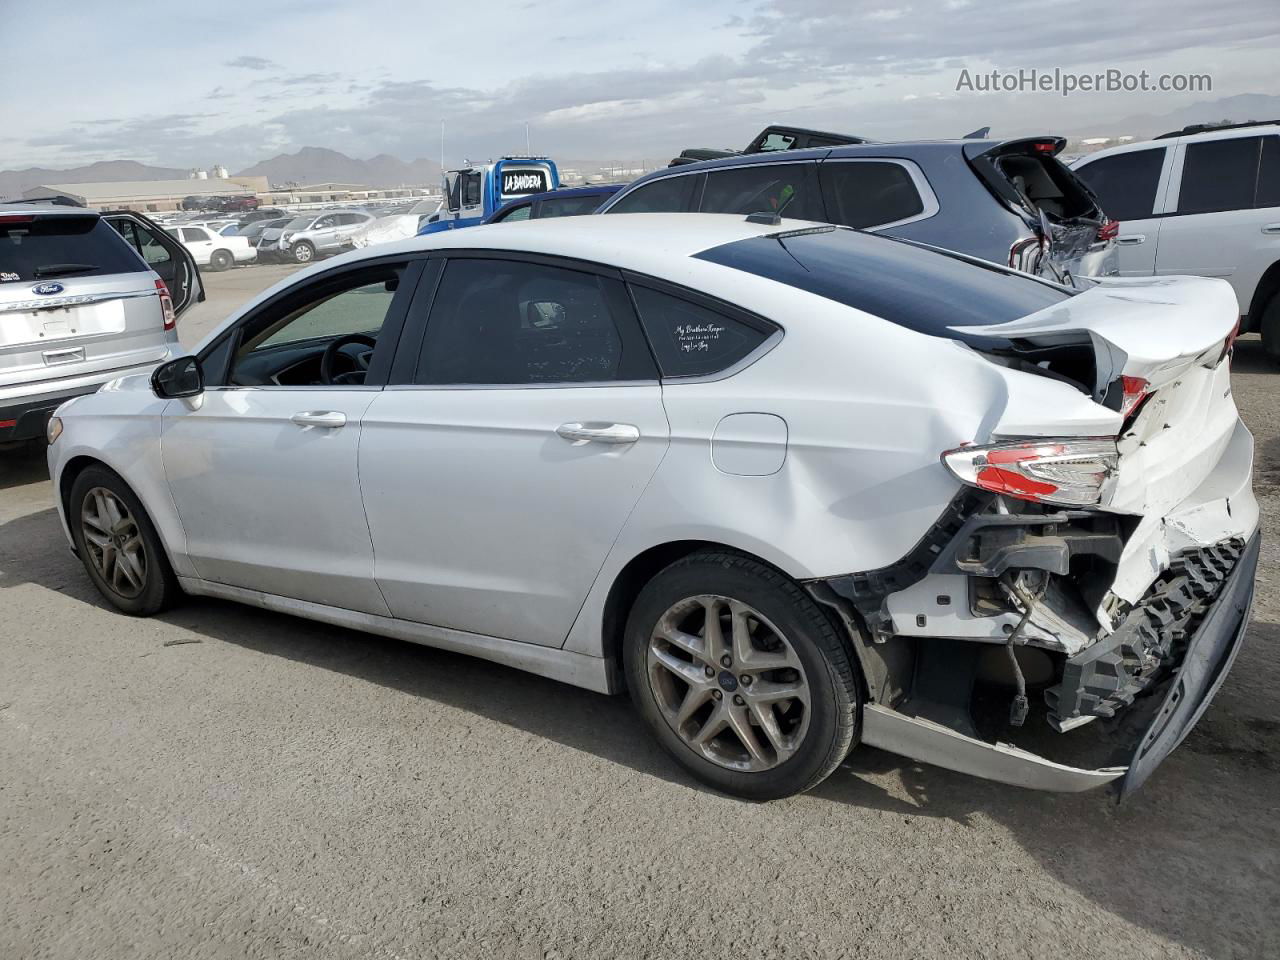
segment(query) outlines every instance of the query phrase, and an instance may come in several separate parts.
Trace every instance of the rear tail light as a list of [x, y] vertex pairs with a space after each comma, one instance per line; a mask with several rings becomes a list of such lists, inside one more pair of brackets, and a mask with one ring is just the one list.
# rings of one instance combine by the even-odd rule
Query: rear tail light
[[35, 219], [35, 215], [27, 215], [6, 215], [0, 216], [0, 224], [27, 223], [33, 223]]
[[155, 285], [160, 301], [164, 320], [163, 327], [165, 331], [173, 331], [176, 327], [176, 314], [171, 296], [164, 281], [156, 278]]
[[1034, 502], [1071, 506], [1087, 506], [1101, 503], [1117, 470], [1118, 452], [1114, 440], [1106, 438], [1018, 441], [988, 445], [960, 447], [942, 454], [942, 462], [962, 482], [992, 492]]
[[1126, 421], [1135, 414], [1141, 405], [1150, 395], [1150, 384], [1144, 378], [1126, 375], [1121, 375], [1122, 397], [1121, 406], [1119, 411], [1122, 417]]
[[1045, 141], [1043, 142], [1037, 142], [1033, 144], [1033, 150], [1038, 153], [1054, 153], [1057, 148], [1057, 144], [1052, 141]]
[[1116, 220], [1107, 220], [1097, 229], [1096, 242], [1107, 242], [1115, 240], [1118, 236], [1120, 226], [1120, 222]]

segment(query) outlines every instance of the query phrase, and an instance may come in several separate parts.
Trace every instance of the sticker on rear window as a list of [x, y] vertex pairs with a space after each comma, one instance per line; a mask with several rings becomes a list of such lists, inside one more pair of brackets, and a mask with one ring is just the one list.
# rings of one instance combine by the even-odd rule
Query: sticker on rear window
[[16, 281], [20, 279], [19, 274], [10, 272], [0, 272], [0, 282], [5, 282]]
[[712, 344], [718, 342], [725, 330], [725, 326], [712, 323], [679, 324], [675, 329], [676, 338], [680, 351], [684, 353], [706, 352], [710, 350]]

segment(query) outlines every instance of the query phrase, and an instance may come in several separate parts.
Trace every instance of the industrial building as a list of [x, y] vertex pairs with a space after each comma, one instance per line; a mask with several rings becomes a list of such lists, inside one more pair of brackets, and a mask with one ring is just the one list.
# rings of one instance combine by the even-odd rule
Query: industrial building
[[192, 195], [209, 196], [258, 195], [269, 190], [268, 178], [251, 176], [225, 179], [183, 179], [144, 181], [99, 182], [39, 185], [25, 190], [21, 198], [28, 200], [42, 199], [58, 196], [67, 196], [88, 207], [100, 209], [130, 209], [142, 212], [160, 212], [180, 209], [184, 198]]

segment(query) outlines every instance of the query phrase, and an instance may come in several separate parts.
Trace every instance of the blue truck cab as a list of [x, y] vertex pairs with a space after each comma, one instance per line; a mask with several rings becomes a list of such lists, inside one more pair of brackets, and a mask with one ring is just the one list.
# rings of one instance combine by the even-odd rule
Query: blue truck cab
[[483, 164], [476, 164], [445, 172], [443, 186], [444, 201], [438, 213], [432, 215], [419, 229], [419, 235], [479, 225], [507, 203], [518, 198], [554, 190], [559, 187], [558, 171], [554, 161], [546, 157], [509, 156]]

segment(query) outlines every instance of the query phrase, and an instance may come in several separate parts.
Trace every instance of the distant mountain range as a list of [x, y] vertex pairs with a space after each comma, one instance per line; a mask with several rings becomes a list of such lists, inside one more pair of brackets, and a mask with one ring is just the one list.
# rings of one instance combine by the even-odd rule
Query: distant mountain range
[[[239, 171], [236, 175], [265, 176], [274, 187], [292, 183], [304, 185], [328, 182], [354, 183], [378, 187], [438, 185], [440, 177], [439, 163], [423, 159], [407, 162], [383, 153], [363, 161], [324, 147], [304, 147], [292, 154], [282, 154]], [[1205, 101], [1162, 114], [1140, 114], [1095, 124], [1090, 129], [1077, 131], [1079, 137], [1124, 136], [1147, 137], [1182, 128], [1188, 124], [1226, 120], [1236, 121], [1280, 119], [1280, 95], [1244, 94]], [[21, 196], [22, 191], [41, 184], [170, 179], [185, 179], [188, 169], [153, 166], [129, 160], [101, 161], [69, 169], [30, 168], [0, 172], [0, 198]], [[607, 164], [556, 157], [563, 169], [575, 167], [584, 173], [606, 169]], [[630, 171], [615, 178], [628, 180], [635, 173]], [[672, 145], [672, 156], [680, 148]]]
[[1208, 101], [1202, 101], [1162, 114], [1141, 114], [1129, 116], [1114, 122], [1101, 123], [1089, 131], [1080, 131], [1084, 136], [1133, 136], [1141, 138], [1150, 137], [1180, 129], [1191, 124], [1229, 120], [1233, 122], [1280, 120], [1280, 96], [1260, 94], [1244, 94]]
[[[234, 176], [265, 176], [273, 186], [294, 182], [302, 185], [329, 182], [352, 183], [378, 187], [438, 184], [440, 177], [439, 164], [420, 159], [407, 163], [385, 153], [366, 160], [355, 159], [333, 150], [315, 147], [305, 147], [292, 154], [282, 154], [237, 172]], [[149, 180], [185, 179], [189, 169], [152, 166], [129, 160], [97, 162], [86, 166], [64, 169], [34, 167], [18, 170], [0, 171], [0, 198], [20, 196], [24, 191], [38, 185]], [[197, 181], [193, 181], [193, 192], [198, 192]]]
[[353, 183], [379, 187], [436, 184], [440, 177], [439, 164], [422, 159], [407, 163], [393, 156], [381, 154], [366, 160], [355, 159], [333, 150], [317, 147], [305, 147], [292, 154], [282, 154], [237, 172], [236, 176], [265, 176], [273, 186], [288, 183], [310, 184], [330, 182]]

